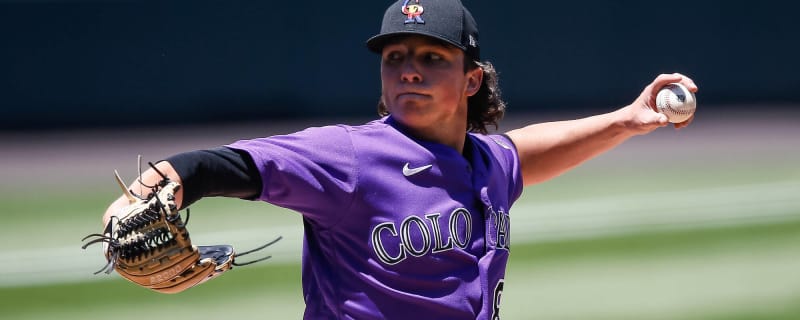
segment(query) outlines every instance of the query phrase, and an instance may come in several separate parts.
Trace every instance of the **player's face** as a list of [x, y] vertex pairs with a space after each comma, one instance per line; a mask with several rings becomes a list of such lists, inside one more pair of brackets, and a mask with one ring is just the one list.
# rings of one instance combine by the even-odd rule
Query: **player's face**
[[443, 127], [462, 134], [466, 131], [467, 108], [467, 98], [475, 93], [480, 86], [482, 72], [479, 68], [465, 73], [464, 62], [465, 56], [463, 51], [453, 46], [446, 45], [424, 36], [408, 36], [395, 41], [383, 47], [381, 72], [382, 84], [382, 99], [388, 110], [396, 120], [408, 127], [421, 132]]

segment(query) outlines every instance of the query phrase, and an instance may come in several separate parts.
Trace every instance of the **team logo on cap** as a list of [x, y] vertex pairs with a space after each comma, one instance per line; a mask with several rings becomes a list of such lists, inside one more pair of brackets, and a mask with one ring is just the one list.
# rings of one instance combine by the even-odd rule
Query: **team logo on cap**
[[423, 7], [419, 4], [419, 0], [414, 0], [414, 3], [409, 5], [410, 0], [404, 0], [401, 10], [403, 14], [404, 14], [408, 17], [404, 22], [404, 24], [416, 23], [421, 24], [425, 23], [421, 16], [423, 13]]

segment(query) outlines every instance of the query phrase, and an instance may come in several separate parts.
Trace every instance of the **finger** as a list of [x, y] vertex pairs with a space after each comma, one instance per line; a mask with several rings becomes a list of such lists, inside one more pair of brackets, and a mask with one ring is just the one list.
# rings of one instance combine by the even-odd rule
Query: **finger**
[[688, 126], [691, 124], [695, 117], [693, 113], [690, 117], [690, 118], [683, 122], [674, 124], [675, 129], [680, 129]]
[[655, 89], [659, 89], [665, 85], [670, 83], [679, 82], [684, 78], [684, 76], [678, 73], [674, 73], [670, 74], [659, 74], [653, 82], [653, 86]]
[[668, 117], [665, 115], [661, 113], [657, 113], [658, 117], [657, 120], [656, 118], [658, 124], [663, 127], [669, 124]]
[[689, 77], [685, 75], [679, 73], [675, 73], [675, 75], [677, 75], [681, 76], [681, 80], [679, 82], [685, 86], [690, 91], [694, 93], [698, 92], [698, 87], [694, 81]]
[[648, 108], [639, 116], [643, 125], [647, 126], [651, 126], [662, 127], [669, 125], [668, 117], [664, 114]]
[[644, 102], [649, 106], [655, 111], [657, 111], [656, 106], [656, 99], [658, 91], [663, 87], [670, 83], [680, 82], [683, 77], [682, 75], [675, 73], [671, 74], [660, 74], [644, 89], [643, 94], [644, 98]]

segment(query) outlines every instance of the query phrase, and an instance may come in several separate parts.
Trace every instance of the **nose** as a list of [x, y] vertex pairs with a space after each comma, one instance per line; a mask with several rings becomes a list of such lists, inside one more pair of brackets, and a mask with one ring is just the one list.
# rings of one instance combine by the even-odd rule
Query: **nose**
[[415, 65], [413, 61], [406, 61], [403, 65], [401, 72], [401, 81], [411, 83], [419, 83], [423, 80], [422, 76]]

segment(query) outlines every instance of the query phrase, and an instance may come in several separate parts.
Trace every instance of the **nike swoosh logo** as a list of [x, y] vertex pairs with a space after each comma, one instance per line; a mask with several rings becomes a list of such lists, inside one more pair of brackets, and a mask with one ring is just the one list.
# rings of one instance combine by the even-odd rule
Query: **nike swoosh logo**
[[511, 150], [511, 147], [504, 142], [502, 141], [498, 138], [492, 136], [491, 139], [503, 148], [509, 150]]
[[402, 172], [404, 176], [409, 177], [417, 174], [432, 167], [432, 165], [431, 164], [420, 167], [415, 168], [411, 168], [409, 167], [409, 163], [405, 163], [404, 168], [403, 166]]

